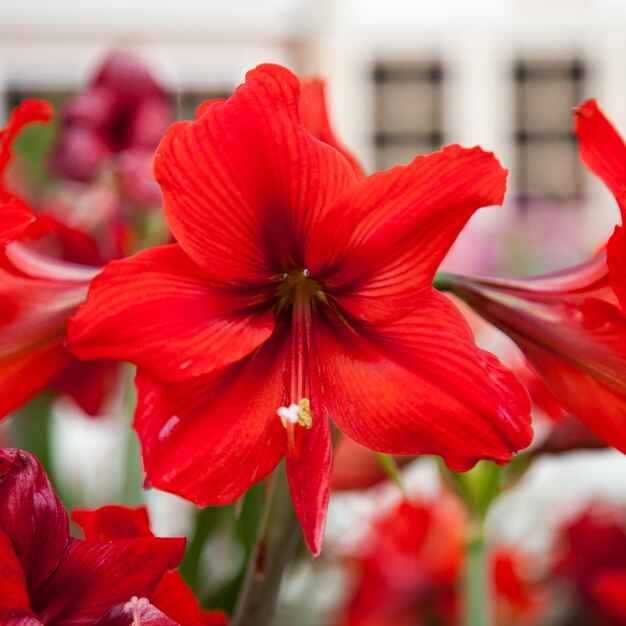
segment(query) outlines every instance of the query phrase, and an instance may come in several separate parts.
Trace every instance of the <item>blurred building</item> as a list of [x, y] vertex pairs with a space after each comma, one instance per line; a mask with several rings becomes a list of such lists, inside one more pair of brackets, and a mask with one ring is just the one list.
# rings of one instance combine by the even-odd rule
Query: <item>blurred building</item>
[[29, 0], [0, 0], [0, 117], [6, 115], [7, 107], [22, 96], [40, 93], [63, 95], [83, 86], [90, 71], [109, 50], [121, 47], [137, 51], [157, 70], [174, 95], [180, 117], [190, 117], [196, 104], [207, 97], [227, 95], [242, 80], [245, 70], [263, 61], [281, 62], [303, 75], [320, 74], [329, 79], [333, 116], [343, 138], [362, 158], [369, 170], [385, 168], [449, 142], [476, 143], [494, 150], [511, 172], [509, 199], [522, 209], [546, 201], [561, 207], [593, 207], [592, 217], [584, 217], [587, 230], [599, 242], [616, 218], [609, 195], [582, 170], [571, 130], [571, 108], [594, 95], [617, 124], [626, 127], [626, 3], [615, 0], [445, 0], [434, 2], [403, 0], [179, 0], [93, 1], [65, 0], [52, 4]]

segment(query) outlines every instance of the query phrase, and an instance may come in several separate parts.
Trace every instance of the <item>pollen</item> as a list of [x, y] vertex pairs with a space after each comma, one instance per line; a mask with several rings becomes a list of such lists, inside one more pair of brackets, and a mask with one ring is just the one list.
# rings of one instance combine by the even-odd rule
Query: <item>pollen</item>
[[297, 404], [293, 403], [288, 406], [282, 406], [277, 410], [277, 414], [281, 419], [282, 424], [287, 429], [289, 425], [293, 425], [297, 424], [310, 430], [312, 426], [312, 416], [310, 406], [310, 402], [308, 398], [302, 398]]

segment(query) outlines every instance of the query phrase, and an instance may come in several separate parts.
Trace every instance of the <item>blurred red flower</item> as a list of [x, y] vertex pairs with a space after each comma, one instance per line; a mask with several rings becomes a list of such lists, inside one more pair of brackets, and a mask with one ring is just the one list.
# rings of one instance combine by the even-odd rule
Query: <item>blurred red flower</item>
[[140, 604], [137, 598], [151, 598], [167, 572], [177, 566], [183, 556], [185, 540], [148, 537], [125, 538], [107, 541], [95, 540], [80, 540], [70, 537], [67, 515], [37, 460], [28, 453], [13, 449], [1, 449], [0, 457], [0, 536], [0, 622], [8, 626], [57, 626], [73, 624], [96, 624], [106, 626], [130, 623], [133, 608], [139, 603], [137, 610], [155, 618], [152, 622], [155, 626], [169, 626], [176, 623], [163, 615], [159, 616], [145, 599]]
[[5, 247], [0, 252], [0, 418], [5, 416], [51, 384], [68, 394], [89, 414], [96, 415], [116, 383], [116, 365], [108, 360], [82, 363], [65, 348], [67, 321], [86, 296], [88, 284], [101, 268], [84, 266], [57, 260], [33, 250], [33, 245], [20, 243], [16, 239], [38, 239], [53, 232], [57, 240], [76, 250], [80, 232], [61, 225], [49, 216], [35, 216], [28, 203], [9, 190], [4, 179], [5, 171], [11, 160], [13, 143], [20, 129], [32, 122], [49, 121], [51, 114], [50, 104], [42, 101], [27, 100], [15, 109], [7, 126], [0, 134], [0, 244]]
[[[378, 519], [362, 543], [362, 553], [350, 559], [348, 569], [354, 580], [354, 588], [338, 622], [339, 626], [454, 626], [459, 623], [464, 608], [460, 593], [464, 565], [467, 522], [463, 504], [450, 494], [442, 492], [435, 497], [411, 502], [405, 500]], [[517, 552], [499, 548], [491, 554], [489, 561], [491, 583], [495, 591], [496, 623], [502, 626], [516, 626], [536, 624], [543, 605], [543, 594], [521, 576], [520, 569], [524, 561]]]
[[285, 455], [293, 502], [312, 553], [320, 551], [330, 484], [331, 444], [328, 414], [345, 434], [369, 448], [396, 454], [439, 453], [454, 470], [467, 470], [483, 457], [505, 464], [515, 451], [530, 444], [528, 399], [520, 384], [492, 355], [477, 349], [465, 320], [451, 302], [430, 287], [436, 268], [467, 220], [479, 207], [502, 202], [506, 173], [490, 153], [453, 146], [359, 182], [353, 166], [338, 150], [314, 138], [301, 123], [301, 96], [298, 78], [282, 67], [267, 65], [254, 69], [229, 101], [209, 101], [198, 109], [196, 121], [176, 123], [168, 131], [157, 152], [155, 170], [164, 194], [166, 219], [179, 243], [147, 250], [129, 259], [114, 262], [93, 282], [87, 304], [80, 308], [70, 330], [72, 348], [82, 358], [121, 358], [138, 364], [136, 427], [140, 438], [148, 482], [203, 505], [229, 503], [270, 472]]
[[126, 52], [116, 52], [108, 58], [97, 72], [87, 90], [69, 99], [64, 108], [62, 115], [64, 125], [52, 161], [54, 171], [71, 179], [83, 182], [93, 180], [105, 162], [114, 159], [113, 167], [119, 178], [123, 193], [139, 204], [152, 204], [160, 202], [160, 193], [152, 174], [152, 161], [156, 147], [173, 117], [171, 106], [164, 91], [141, 61]]
[[599, 504], [582, 512], [563, 527], [552, 573], [553, 580], [567, 583], [572, 588], [568, 599], [572, 620], [568, 624], [583, 626], [589, 624], [596, 626], [626, 626], [626, 520], [624, 511]]

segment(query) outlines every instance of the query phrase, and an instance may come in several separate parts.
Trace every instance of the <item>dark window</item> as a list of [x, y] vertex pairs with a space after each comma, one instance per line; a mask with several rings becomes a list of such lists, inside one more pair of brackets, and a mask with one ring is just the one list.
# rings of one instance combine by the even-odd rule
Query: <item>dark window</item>
[[377, 169], [386, 169], [398, 163], [406, 163], [412, 160], [416, 154], [431, 152], [440, 148], [443, 142], [442, 86], [444, 77], [442, 65], [437, 62], [412, 61], [398, 62], [378, 62], [373, 69], [373, 78], [375, 93], [375, 133], [373, 138], [376, 151]]
[[583, 170], [578, 158], [576, 139], [572, 129], [573, 125], [572, 111], [583, 99], [585, 68], [580, 60], [558, 61], [519, 61], [514, 68], [516, 119], [515, 137], [516, 155], [515, 187], [520, 205], [527, 205], [535, 199], [548, 199], [555, 202], [562, 202], [582, 199], [584, 193]]
[[185, 91], [174, 96], [173, 101], [175, 109], [176, 119], [194, 119], [196, 110], [199, 105], [207, 100], [211, 100], [221, 98], [225, 99], [232, 95], [232, 90], [224, 89], [214, 89], [203, 91]]

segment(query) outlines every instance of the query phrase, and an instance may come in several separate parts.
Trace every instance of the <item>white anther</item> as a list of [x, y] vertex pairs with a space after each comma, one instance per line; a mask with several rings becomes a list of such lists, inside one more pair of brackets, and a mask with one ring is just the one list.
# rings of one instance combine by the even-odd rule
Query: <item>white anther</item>
[[288, 422], [292, 424], [298, 423], [302, 410], [298, 404], [292, 403], [289, 407], [281, 406], [277, 411], [277, 415], [283, 420], [285, 424]]
[[310, 272], [309, 270], [305, 268], [303, 271], [303, 276], [307, 278], [310, 277]]

